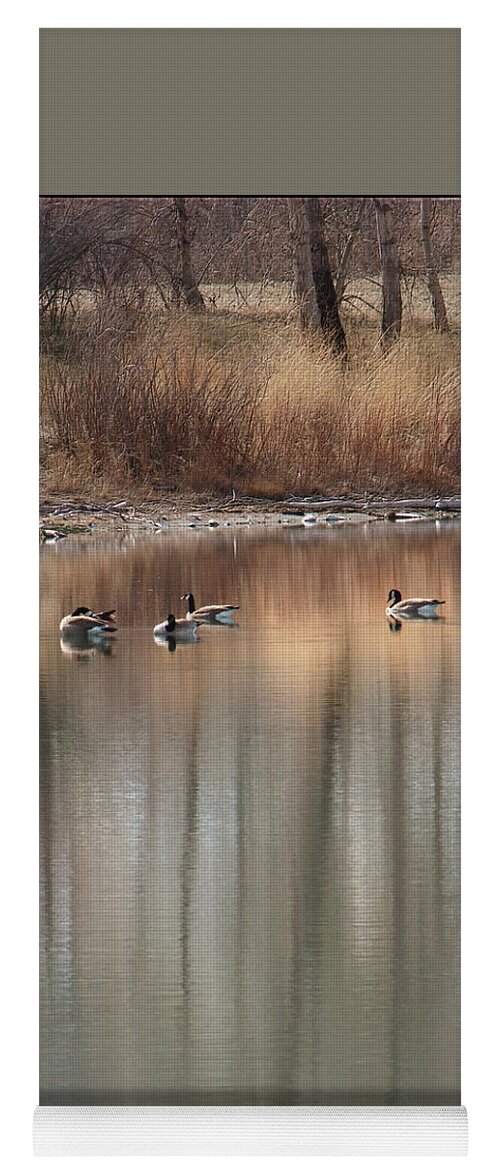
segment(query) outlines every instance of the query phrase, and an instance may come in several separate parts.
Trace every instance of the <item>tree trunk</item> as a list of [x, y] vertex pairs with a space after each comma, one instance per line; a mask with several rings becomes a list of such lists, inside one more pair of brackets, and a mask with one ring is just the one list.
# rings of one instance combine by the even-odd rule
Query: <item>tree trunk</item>
[[191, 255], [191, 240], [189, 231], [185, 197], [173, 197], [179, 258], [179, 290], [183, 300], [189, 307], [199, 309], [204, 307], [204, 300], [196, 282], [193, 271]]
[[383, 305], [381, 339], [383, 344], [391, 344], [399, 337], [401, 329], [402, 307], [400, 284], [400, 264], [395, 239], [392, 210], [390, 200], [383, 198], [374, 198], [373, 202], [375, 208], [379, 253], [381, 262], [383, 291]]
[[321, 324], [320, 315], [313, 274], [312, 261], [307, 218], [305, 207], [305, 201], [303, 197], [287, 197], [289, 225], [292, 249], [295, 293], [299, 309], [300, 321], [303, 328], [311, 330], [319, 329]]
[[421, 197], [421, 215], [420, 220], [422, 244], [425, 262], [427, 281], [432, 304], [435, 329], [440, 332], [447, 332], [449, 327], [445, 305], [432, 250], [430, 227], [431, 211], [431, 197]]
[[340, 354], [346, 351], [346, 339], [339, 315], [336, 291], [331, 272], [325, 236], [323, 217], [319, 197], [305, 197], [304, 202], [308, 228], [312, 273], [319, 313], [321, 329], [331, 342], [336, 353]]

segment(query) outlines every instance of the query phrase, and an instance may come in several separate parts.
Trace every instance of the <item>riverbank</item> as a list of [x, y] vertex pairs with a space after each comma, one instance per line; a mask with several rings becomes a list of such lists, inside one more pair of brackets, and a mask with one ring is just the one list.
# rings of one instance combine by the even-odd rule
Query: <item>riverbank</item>
[[184, 496], [131, 501], [127, 499], [94, 502], [88, 499], [70, 500], [62, 495], [54, 493], [42, 498], [40, 504], [40, 540], [51, 541], [78, 535], [110, 532], [158, 531], [181, 528], [213, 528], [238, 526], [319, 525], [339, 525], [375, 522], [405, 523], [460, 515], [460, 498], [456, 496], [439, 498], [423, 497], [388, 498], [339, 496], [331, 497], [288, 498], [283, 500], [264, 500], [250, 497], [238, 498], [235, 493], [228, 497]]

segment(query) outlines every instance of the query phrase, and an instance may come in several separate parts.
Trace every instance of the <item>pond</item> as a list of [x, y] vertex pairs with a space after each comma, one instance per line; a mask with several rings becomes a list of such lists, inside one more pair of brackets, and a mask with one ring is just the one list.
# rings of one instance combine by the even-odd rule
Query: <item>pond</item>
[[[111, 538], [73, 538], [41, 549], [41, 1104], [459, 1104], [459, 523], [450, 522], [200, 529]], [[192, 590], [196, 603], [227, 602], [240, 605], [235, 626], [202, 627], [196, 642], [157, 644], [151, 630], [168, 612], [185, 613], [180, 595]], [[117, 610], [118, 632], [104, 653], [60, 646], [59, 619], [79, 605]], [[445, 598], [444, 619], [408, 621], [391, 630], [384, 612], [390, 587], [406, 595]]]

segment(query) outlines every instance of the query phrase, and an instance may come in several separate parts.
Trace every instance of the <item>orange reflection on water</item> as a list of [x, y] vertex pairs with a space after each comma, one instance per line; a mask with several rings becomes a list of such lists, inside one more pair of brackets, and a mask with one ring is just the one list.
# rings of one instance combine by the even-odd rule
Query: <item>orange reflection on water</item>
[[[442, 1103], [459, 1101], [458, 847], [459, 529], [450, 525], [363, 526], [354, 530], [167, 533], [126, 543], [63, 542], [42, 549], [41, 1024], [42, 1102], [251, 1102]], [[168, 648], [154, 644], [152, 628], [189, 589], [197, 601], [241, 604], [236, 628], [202, 629], [197, 643]], [[60, 653], [58, 619], [79, 604], [119, 611], [115, 654], [82, 661]], [[412, 623], [391, 634], [385, 616], [386, 593], [395, 584], [405, 593], [447, 598], [445, 621]]]

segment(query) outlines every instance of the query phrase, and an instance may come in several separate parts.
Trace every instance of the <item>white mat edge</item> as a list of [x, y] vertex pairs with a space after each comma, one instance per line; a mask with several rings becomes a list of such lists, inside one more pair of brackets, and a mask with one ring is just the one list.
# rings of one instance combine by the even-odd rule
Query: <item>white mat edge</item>
[[33, 1129], [34, 1152], [36, 1156], [239, 1155], [372, 1155], [376, 1156], [439, 1155], [466, 1156], [468, 1131], [466, 1107], [377, 1107], [183, 1106], [157, 1107], [41, 1106], [35, 1110]]

